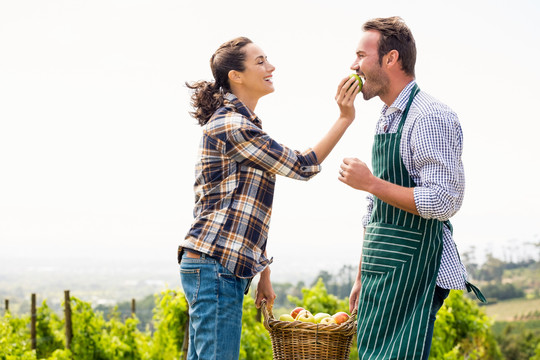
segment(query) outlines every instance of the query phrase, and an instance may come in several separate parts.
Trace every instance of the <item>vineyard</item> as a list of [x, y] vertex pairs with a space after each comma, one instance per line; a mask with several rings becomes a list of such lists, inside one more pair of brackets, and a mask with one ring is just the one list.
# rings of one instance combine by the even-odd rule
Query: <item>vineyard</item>
[[[70, 316], [60, 316], [50, 309], [45, 301], [35, 309], [35, 322], [31, 320], [32, 315], [14, 317], [7, 310], [0, 320], [0, 360], [35, 360], [39, 359], [54, 360], [126, 359], [179, 360], [184, 359], [185, 347], [185, 330], [188, 319], [186, 302], [182, 292], [167, 289], [155, 295], [155, 306], [151, 323], [143, 330], [137, 329], [138, 320], [136, 314], [124, 319], [117, 310], [105, 318], [101, 312], [93, 310], [92, 305], [75, 297], [69, 297], [63, 308], [70, 308]], [[430, 359], [502, 359], [501, 353], [492, 333], [491, 321], [477, 305], [458, 291], [453, 291], [438, 315]], [[252, 295], [246, 295], [244, 303], [243, 326], [240, 359], [272, 360], [272, 350], [269, 336], [260, 319], [260, 314], [255, 307]], [[319, 280], [313, 287], [302, 289], [302, 298], [290, 298], [296, 305], [309, 308], [316, 312], [332, 312], [348, 310], [348, 301], [328, 293], [323, 281]], [[351, 359], [358, 359], [354, 343], [351, 352]], [[540, 344], [536, 353], [532, 360], [540, 360]]]

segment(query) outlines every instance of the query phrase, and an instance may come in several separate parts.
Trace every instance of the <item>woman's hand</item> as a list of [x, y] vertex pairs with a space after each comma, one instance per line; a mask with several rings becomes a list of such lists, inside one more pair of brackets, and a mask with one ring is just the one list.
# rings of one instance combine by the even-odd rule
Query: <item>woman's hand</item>
[[273, 289], [270, 279], [270, 268], [268, 267], [260, 274], [260, 278], [257, 286], [255, 303], [257, 308], [260, 308], [262, 299], [265, 299], [269, 307], [273, 306], [274, 300], [277, 297]]
[[335, 99], [340, 109], [340, 118], [344, 118], [352, 123], [355, 117], [354, 101], [358, 93], [359, 87], [358, 79], [357, 81], [354, 77], [346, 77], [339, 83]]

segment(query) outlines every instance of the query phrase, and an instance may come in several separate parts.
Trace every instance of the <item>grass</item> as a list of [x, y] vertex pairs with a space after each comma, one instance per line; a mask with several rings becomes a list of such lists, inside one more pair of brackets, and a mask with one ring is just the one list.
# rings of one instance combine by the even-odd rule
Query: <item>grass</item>
[[520, 298], [522, 299], [514, 299], [498, 302], [493, 304], [489, 304], [483, 307], [487, 315], [496, 321], [513, 321], [519, 319], [521, 316], [540, 311], [540, 298], [530, 299]]

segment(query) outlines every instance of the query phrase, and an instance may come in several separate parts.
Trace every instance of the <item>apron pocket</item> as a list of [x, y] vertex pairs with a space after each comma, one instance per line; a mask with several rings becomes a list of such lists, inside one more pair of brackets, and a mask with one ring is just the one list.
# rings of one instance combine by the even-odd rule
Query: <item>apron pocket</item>
[[361, 270], [368, 273], [381, 274], [394, 271], [395, 269], [400, 268], [412, 261], [414, 257], [418, 255], [424, 234], [419, 229], [408, 228], [396, 225], [376, 222], [370, 224], [366, 227], [365, 236], [363, 244]]

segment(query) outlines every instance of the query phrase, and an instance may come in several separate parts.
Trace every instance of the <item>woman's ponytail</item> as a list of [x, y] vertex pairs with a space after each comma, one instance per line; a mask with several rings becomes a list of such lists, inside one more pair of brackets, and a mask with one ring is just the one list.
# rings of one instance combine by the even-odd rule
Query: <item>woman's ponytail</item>
[[220, 87], [216, 86], [215, 82], [201, 81], [190, 83], [186, 82], [186, 86], [193, 91], [191, 98], [191, 106], [195, 110], [189, 113], [197, 120], [201, 126], [205, 125], [217, 109], [222, 106], [224, 101], [223, 97], [223, 93]]
[[189, 113], [196, 118], [201, 126], [207, 123], [217, 109], [223, 105], [224, 101], [224, 94], [231, 91], [228, 75], [231, 70], [235, 70], [241, 72], [245, 71], [245, 60], [246, 56], [243, 47], [253, 42], [245, 37], [238, 37], [221, 45], [218, 49], [212, 56], [210, 60], [210, 65], [215, 82], [201, 81], [190, 83], [186, 82], [186, 86], [193, 91], [191, 98], [191, 105], [195, 111]]

